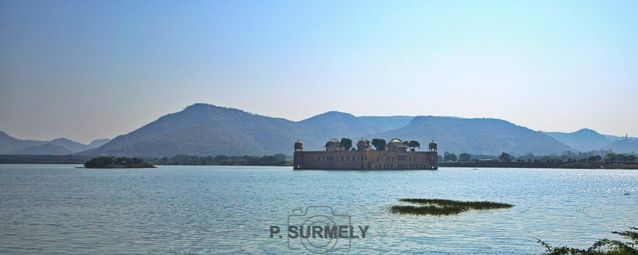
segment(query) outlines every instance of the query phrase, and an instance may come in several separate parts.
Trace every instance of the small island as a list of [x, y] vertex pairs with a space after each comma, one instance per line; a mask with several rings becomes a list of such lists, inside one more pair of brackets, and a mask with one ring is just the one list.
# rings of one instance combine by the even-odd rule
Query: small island
[[139, 158], [117, 157], [97, 157], [91, 159], [83, 164], [87, 168], [154, 168], [155, 166], [146, 162]]

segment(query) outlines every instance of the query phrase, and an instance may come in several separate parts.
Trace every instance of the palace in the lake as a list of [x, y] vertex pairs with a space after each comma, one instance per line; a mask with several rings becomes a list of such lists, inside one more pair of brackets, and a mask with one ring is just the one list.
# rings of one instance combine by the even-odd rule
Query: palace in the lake
[[428, 147], [428, 151], [415, 151], [419, 145], [411, 146], [407, 143], [395, 138], [380, 148], [375, 148], [367, 139], [362, 139], [358, 141], [355, 148], [350, 149], [341, 144], [336, 138], [327, 142], [323, 151], [304, 151], [304, 146], [302, 141], [298, 141], [294, 143], [294, 154], [293, 165], [295, 170], [308, 169], [363, 170], [385, 170], [418, 169], [436, 170], [438, 168], [437, 163], [437, 144], [432, 141]]

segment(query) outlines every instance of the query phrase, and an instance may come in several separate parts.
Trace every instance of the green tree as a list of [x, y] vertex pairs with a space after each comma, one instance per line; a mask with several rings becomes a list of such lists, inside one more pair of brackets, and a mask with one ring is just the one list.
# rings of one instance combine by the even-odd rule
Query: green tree
[[587, 161], [591, 162], [595, 162], [603, 160], [602, 159], [602, 157], [598, 155], [594, 156], [591, 156], [587, 158]]
[[341, 138], [340, 142], [340, 146], [346, 151], [349, 151], [352, 146], [353, 143], [351, 139], [347, 138]]
[[218, 164], [222, 164], [228, 161], [229, 160], [228, 156], [222, 155], [218, 155], [214, 157], [214, 159]]
[[638, 158], [634, 155], [631, 155], [627, 156], [627, 161], [628, 161], [632, 162], [637, 161]]
[[615, 162], [617, 159], [617, 154], [613, 153], [607, 153], [605, 156], [605, 161], [608, 162]]
[[101, 168], [109, 166], [113, 164], [114, 157], [97, 157], [91, 159], [84, 164], [85, 167], [90, 168]]
[[624, 162], [627, 161], [627, 156], [624, 154], [617, 154], [617, 156], [616, 161], [620, 162]]
[[512, 160], [512, 156], [509, 153], [503, 152], [499, 155], [499, 161], [504, 162], [509, 162]]
[[544, 246], [546, 250], [544, 254], [553, 255], [567, 255], [571, 254], [588, 255], [601, 255], [605, 254], [632, 255], [638, 254], [638, 249], [635, 248], [638, 246], [638, 228], [634, 227], [630, 227], [630, 230], [618, 232], [613, 230], [612, 233], [622, 236], [626, 240], [612, 240], [607, 238], [601, 239], [595, 242], [588, 248], [584, 249], [574, 248], [566, 246], [552, 246], [544, 241], [537, 239], [537, 242]]
[[413, 152], [416, 148], [420, 148], [420, 143], [418, 141], [412, 140], [408, 142], [408, 145]]
[[374, 146], [377, 151], [385, 151], [386, 147], [386, 141], [384, 139], [374, 138], [372, 141], [372, 145]]
[[456, 162], [458, 158], [456, 154], [452, 153], [445, 152], [443, 157], [444, 161], [447, 161]]
[[275, 160], [276, 161], [281, 162], [285, 162], [286, 160], [286, 156], [285, 154], [277, 153], [279, 154], [274, 154], [273, 156]]
[[142, 168], [153, 167], [152, 165], [146, 162], [140, 158], [116, 157], [97, 157], [87, 161], [84, 165], [88, 168]]
[[461, 153], [459, 156], [459, 161], [463, 162], [467, 162], [470, 161], [471, 157], [471, 155], [467, 153]]

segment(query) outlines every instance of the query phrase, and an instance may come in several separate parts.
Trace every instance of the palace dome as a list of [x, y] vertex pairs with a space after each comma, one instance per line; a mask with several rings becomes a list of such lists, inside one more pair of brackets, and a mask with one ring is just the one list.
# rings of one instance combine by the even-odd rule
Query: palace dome
[[397, 138], [393, 138], [386, 146], [388, 151], [405, 151], [407, 150], [407, 146], [399, 139]]
[[404, 145], [402, 141], [401, 140], [397, 138], [393, 138], [389, 143], [388, 141], [388, 145], [393, 145], [397, 146]]

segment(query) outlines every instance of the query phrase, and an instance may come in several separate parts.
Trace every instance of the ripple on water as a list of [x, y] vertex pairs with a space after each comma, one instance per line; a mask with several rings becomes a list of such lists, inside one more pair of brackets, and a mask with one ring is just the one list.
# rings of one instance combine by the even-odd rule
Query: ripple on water
[[[393, 171], [371, 172], [343, 171], [293, 171], [289, 168], [269, 167], [202, 167], [170, 166], [140, 170], [101, 170], [77, 169], [72, 165], [0, 165], [0, 254], [67, 253], [169, 253], [173, 252], [278, 254], [289, 251], [287, 238], [269, 238], [269, 225], [286, 225], [292, 209], [314, 205], [331, 205], [337, 213], [350, 214], [354, 225], [370, 225], [368, 238], [352, 240], [351, 251], [359, 253], [435, 253], [484, 254], [503, 253], [528, 254], [543, 251], [533, 238], [541, 238], [551, 243], [586, 247], [599, 238], [614, 237], [609, 231], [626, 229], [629, 225], [638, 226], [634, 213], [638, 208], [638, 171], [619, 170], [507, 169], [441, 169], [437, 171]], [[388, 207], [407, 197], [470, 200], [486, 200], [516, 204], [512, 209], [467, 212], [454, 216], [418, 216], [389, 214]]]

